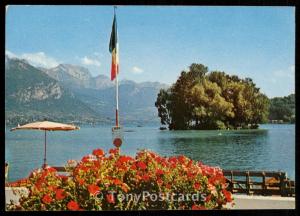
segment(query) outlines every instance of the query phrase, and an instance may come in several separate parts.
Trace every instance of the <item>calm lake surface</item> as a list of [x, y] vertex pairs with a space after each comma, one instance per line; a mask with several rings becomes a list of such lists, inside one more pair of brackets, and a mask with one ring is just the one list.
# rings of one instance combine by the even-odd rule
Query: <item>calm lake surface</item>
[[[124, 127], [124, 141], [120, 151], [124, 154], [128, 154], [134, 156], [138, 149], [149, 149], [155, 151], [164, 156], [178, 155], [183, 154], [195, 160], [201, 161], [205, 164], [213, 166], [219, 166], [224, 169], [286, 171], [290, 179], [295, 179], [295, 125], [279, 125], [272, 124], [268, 125], [261, 125], [259, 130], [220, 131], [161, 131], [156, 127]], [[112, 146], [112, 140], [111, 127], [98, 126], [100, 127], [81, 127], [79, 131], [57, 132], [47, 132], [47, 161], [49, 165], [56, 166], [65, 165], [66, 161], [70, 159], [80, 160], [84, 155], [92, 153], [92, 149], [101, 148], [107, 152]], [[39, 167], [43, 164], [44, 144], [44, 135], [43, 131], [18, 131], [10, 132], [8, 129], [5, 134], [5, 160], [10, 163], [9, 181], [13, 181], [20, 178], [27, 177], [31, 170]]]

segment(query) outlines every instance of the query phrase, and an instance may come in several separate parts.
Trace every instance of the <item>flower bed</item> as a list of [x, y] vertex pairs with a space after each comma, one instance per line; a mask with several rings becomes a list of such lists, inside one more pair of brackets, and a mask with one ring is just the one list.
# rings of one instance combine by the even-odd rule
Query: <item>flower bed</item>
[[210, 167], [198, 162], [192, 160], [184, 156], [162, 157], [155, 153], [145, 150], [138, 152], [135, 158], [128, 156], [119, 154], [118, 149], [111, 149], [107, 155], [100, 149], [95, 149], [92, 155], [84, 156], [80, 162], [75, 166], [66, 166], [70, 176], [59, 175], [55, 169], [50, 167], [43, 170], [34, 171], [30, 176], [26, 182], [22, 182], [30, 191], [28, 197], [21, 197], [19, 206], [13, 205], [8, 206], [10, 210], [126, 210], [169, 209], [191, 209], [195, 210], [206, 209], [219, 209], [228, 202], [232, 202], [232, 198], [231, 193], [226, 190], [225, 178], [220, 168]]

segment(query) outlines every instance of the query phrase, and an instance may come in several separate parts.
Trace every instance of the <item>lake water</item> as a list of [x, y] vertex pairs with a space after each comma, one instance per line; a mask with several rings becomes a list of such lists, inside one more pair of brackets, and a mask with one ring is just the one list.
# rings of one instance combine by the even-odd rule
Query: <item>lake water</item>
[[[283, 171], [287, 172], [289, 178], [295, 179], [295, 125], [261, 125], [259, 130], [219, 131], [215, 130], [211, 131], [161, 131], [154, 127], [125, 127], [123, 135], [124, 139], [121, 149], [122, 153], [134, 156], [138, 149], [149, 149], [155, 151], [164, 156], [178, 155], [183, 154], [195, 160], [201, 161], [205, 164], [213, 166], [219, 166], [224, 169], [249, 170], [258, 170]], [[74, 159], [79, 160], [85, 155], [91, 153], [93, 149], [100, 148], [104, 149], [106, 152], [113, 147], [112, 140], [111, 127], [83, 127], [79, 130], [75, 131], [61, 132], [47, 132], [47, 161], [49, 165], [56, 166], [64, 165], [68, 159]], [[44, 144], [44, 135], [43, 131], [30, 131], [6, 131], [5, 138], [5, 160], [10, 163], [9, 181], [13, 181], [28, 176], [29, 172], [34, 169], [39, 167], [43, 164]]]

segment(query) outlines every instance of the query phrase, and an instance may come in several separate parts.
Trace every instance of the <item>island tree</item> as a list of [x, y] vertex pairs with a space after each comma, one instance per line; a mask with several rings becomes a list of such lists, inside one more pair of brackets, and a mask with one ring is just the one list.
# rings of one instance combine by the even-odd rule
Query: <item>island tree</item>
[[294, 123], [295, 121], [295, 94], [291, 94], [285, 97], [275, 97], [271, 99], [270, 100], [269, 120], [281, 120], [284, 122]]
[[182, 129], [216, 129], [239, 128], [257, 128], [259, 123], [267, 121], [269, 102], [268, 98], [260, 92], [260, 89], [256, 87], [255, 83], [249, 78], [242, 79], [235, 75], [229, 75], [224, 72], [216, 71], [208, 72], [208, 68], [201, 64], [194, 64], [190, 66], [188, 71], [183, 71], [175, 83], [168, 89], [161, 89], [158, 94], [155, 106], [157, 107], [159, 116], [163, 125], [168, 125], [169, 129], [181, 130]]

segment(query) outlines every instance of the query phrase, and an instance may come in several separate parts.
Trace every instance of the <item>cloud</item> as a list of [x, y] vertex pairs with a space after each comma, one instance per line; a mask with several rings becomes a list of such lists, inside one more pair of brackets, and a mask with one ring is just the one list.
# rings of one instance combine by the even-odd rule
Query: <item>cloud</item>
[[42, 66], [40, 67], [50, 68], [58, 66], [59, 64], [54, 58], [47, 56], [46, 55], [44, 52], [38, 52], [36, 53], [25, 53], [21, 55], [21, 58], [23, 58], [27, 60], [29, 62], [36, 66]]
[[288, 68], [293, 72], [295, 72], [295, 65], [292, 65]]
[[90, 58], [89, 58], [86, 56], [82, 58], [81, 59], [82, 64], [87, 65], [96, 66], [100, 67], [101, 65], [101, 64], [98, 60]]
[[132, 73], [137, 74], [139, 74], [143, 73], [143, 69], [140, 68], [136, 66], [135, 65], [132, 69]]
[[9, 50], [5, 50], [5, 54], [10, 58], [18, 58], [18, 56], [10, 51]]
[[37, 66], [47, 68], [51, 68], [55, 67], [60, 64], [59, 63], [57, 60], [51, 57], [47, 56], [44, 52], [30, 53], [24, 53], [20, 55], [15, 54], [7, 50], [6, 49], [6, 53], [9, 57], [14, 58], [18, 58], [27, 60], [28, 62], [34, 66]]

